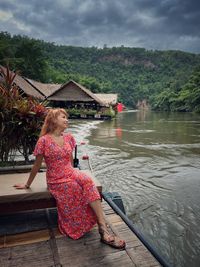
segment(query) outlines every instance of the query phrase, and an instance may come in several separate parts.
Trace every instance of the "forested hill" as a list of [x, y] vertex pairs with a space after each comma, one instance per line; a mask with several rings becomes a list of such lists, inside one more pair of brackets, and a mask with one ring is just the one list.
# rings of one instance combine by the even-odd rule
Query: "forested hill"
[[8, 33], [1, 32], [0, 35], [0, 64], [5, 65], [6, 60], [9, 60], [10, 67], [21, 71], [21, 74], [27, 77], [44, 82], [63, 83], [71, 79], [75, 80], [95, 92], [108, 92], [118, 93], [120, 101], [130, 107], [135, 107], [138, 100], [147, 99], [154, 109], [180, 111], [200, 111], [200, 55], [178, 51], [149, 51], [142, 48], [115, 47], [111, 48], [105, 47], [101, 49], [94, 47], [87, 48], [70, 46], [60, 46], [42, 41], [33, 39], [23, 36], [12, 36]]

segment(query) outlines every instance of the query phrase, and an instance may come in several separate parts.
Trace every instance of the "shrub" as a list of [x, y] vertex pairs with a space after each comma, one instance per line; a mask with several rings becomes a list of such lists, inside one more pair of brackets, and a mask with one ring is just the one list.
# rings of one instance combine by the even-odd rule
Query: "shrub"
[[10, 71], [8, 67], [5, 69], [1, 67], [0, 70], [1, 74], [0, 87], [0, 160], [3, 162], [7, 162], [13, 160], [12, 157], [16, 155], [17, 152], [20, 152], [24, 157], [26, 163], [30, 162], [29, 161], [29, 155], [32, 154], [35, 144], [37, 140], [40, 128], [43, 121], [46, 110], [45, 106], [37, 100], [30, 97], [25, 97], [21, 95], [19, 89], [14, 83], [15, 74]]

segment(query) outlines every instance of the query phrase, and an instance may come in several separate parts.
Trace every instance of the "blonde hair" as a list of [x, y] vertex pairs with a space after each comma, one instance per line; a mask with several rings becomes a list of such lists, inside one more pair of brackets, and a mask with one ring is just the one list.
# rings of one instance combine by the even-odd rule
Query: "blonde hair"
[[45, 120], [40, 133], [40, 137], [48, 133], [51, 133], [56, 129], [57, 125], [57, 119], [60, 114], [63, 114], [67, 116], [68, 118], [68, 115], [66, 111], [64, 109], [60, 108], [57, 108], [53, 109], [49, 109], [47, 114], [45, 118]]

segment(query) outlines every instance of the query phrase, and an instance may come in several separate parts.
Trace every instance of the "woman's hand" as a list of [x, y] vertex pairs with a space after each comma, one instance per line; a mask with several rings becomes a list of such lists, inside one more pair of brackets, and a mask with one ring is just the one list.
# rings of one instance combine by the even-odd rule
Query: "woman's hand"
[[43, 155], [37, 155], [36, 158], [35, 162], [31, 170], [31, 172], [27, 181], [25, 184], [18, 184], [12, 185], [17, 189], [26, 189], [30, 188], [30, 186], [40, 168], [43, 158]]
[[15, 187], [17, 189], [27, 189], [30, 188], [26, 185], [28, 184], [16, 184], [12, 187]]

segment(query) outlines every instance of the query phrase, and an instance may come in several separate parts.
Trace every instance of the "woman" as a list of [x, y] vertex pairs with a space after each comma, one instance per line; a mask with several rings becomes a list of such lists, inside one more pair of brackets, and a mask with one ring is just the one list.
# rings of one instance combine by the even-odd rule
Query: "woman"
[[44, 157], [47, 167], [47, 171], [46, 175], [48, 188], [49, 190], [56, 200], [58, 212], [58, 226], [61, 233], [74, 239], [78, 239], [90, 230], [97, 222], [99, 231], [101, 237], [101, 241], [116, 248], [125, 248], [125, 242], [118, 237], [110, 234], [106, 225], [101, 204], [99, 193], [90, 177], [73, 168], [73, 158], [72, 153], [76, 144], [73, 136], [69, 133], [64, 134], [64, 130], [68, 127], [68, 123], [67, 114], [64, 109], [58, 109], [49, 110], [44, 122], [39, 139], [34, 150], [34, 154], [36, 159], [26, 184], [19, 184], [13, 185], [18, 189], [25, 189], [29, 188], [40, 168], [42, 162]]

